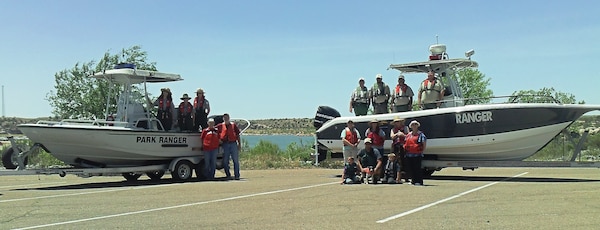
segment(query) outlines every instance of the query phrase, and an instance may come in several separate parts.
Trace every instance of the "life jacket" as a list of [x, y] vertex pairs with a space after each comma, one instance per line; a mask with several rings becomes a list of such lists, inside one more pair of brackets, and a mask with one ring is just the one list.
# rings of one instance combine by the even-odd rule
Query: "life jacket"
[[439, 92], [441, 91], [437, 89], [436, 90], [435, 86], [438, 81], [435, 77], [433, 81], [428, 80], [430, 79], [426, 79], [422, 82], [421, 89], [423, 89], [425, 91], [433, 90]]
[[354, 94], [354, 101], [358, 103], [368, 103], [368, 91], [367, 87], [362, 87], [358, 86], [355, 91]]
[[345, 139], [352, 144], [354, 144], [358, 142], [358, 133], [357, 135], [356, 130], [350, 130], [347, 126], [346, 131]]
[[166, 107], [163, 105], [165, 104], [164, 101], [165, 101], [163, 97], [159, 98], [159, 106], [158, 110], [168, 111], [171, 106], [171, 100], [166, 99]]
[[[407, 133], [407, 126], [404, 126], [399, 129], [395, 127], [392, 129], [392, 133], [398, 133], [400, 131], [406, 135]], [[406, 136], [405, 137], [405, 138], [400, 138], [398, 137], [394, 138], [393, 143], [393, 145], [400, 144], [404, 144], [405, 142], [405, 140]]]
[[202, 137], [203, 149], [204, 151], [208, 151], [216, 149], [219, 147], [219, 135], [218, 131], [214, 128], [207, 128], [202, 131], [201, 139]]
[[373, 86], [373, 96], [377, 97], [378, 96], [385, 96], [387, 92], [386, 91], [387, 85], [384, 83], [381, 84], [381, 87], [379, 87], [379, 85], [376, 81]]
[[422, 132], [419, 131], [417, 135], [413, 135], [413, 132], [410, 132], [410, 133], [406, 135], [404, 147], [405, 148], [407, 153], [414, 154], [422, 154], [424, 150], [423, 147]]
[[188, 115], [191, 114], [193, 108], [192, 107], [191, 103], [187, 102], [181, 102], [179, 106], [179, 110], [180, 114], [184, 115]]
[[205, 98], [201, 98], [203, 99], [199, 101], [199, 97], [195, 97], [194, 102], [193, 108], [198, 111], [200, 111], [204, 112], [203, 106], [204, 107]]
[[238, 137], [238, 133], [235, 131], [238, 130], [236, 125], [233, 123], [229, 123], [230, 127], [229, 128], [227, 127], [228, 125], [224, 123], [222, 123], [220, 129], [220, 138], [225, 142], [232, 142], [237, 141]]
[[404, 94], [402, 93], [405, 93], [408, 87], [406, 84], [402, 84], [404, 85], [397, 85], [395, 89], [394, 96], [395, 98], [402, 97], [407, 97], [402, 95]]
[[377, 129], [376, 132], [369, 129], [370, 131], [367, 136], [369, 139], [370, 137], [373, 143], [371, 144], [374, 146], [383, 146], [384, 142], [384, 138], [381, 136], [379, 134], [380, 129]]

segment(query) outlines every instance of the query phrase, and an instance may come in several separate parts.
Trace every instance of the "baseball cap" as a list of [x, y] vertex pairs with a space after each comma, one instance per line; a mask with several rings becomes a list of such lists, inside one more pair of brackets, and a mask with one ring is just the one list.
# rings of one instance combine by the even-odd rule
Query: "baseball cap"
[[404, 75], [400, 75], [399, 74], [398, 79], [405, 79]]
[[372, 142], [371, 138], [365, 138], [364, 141], [365, 144], [368, 143], [372, 144]]

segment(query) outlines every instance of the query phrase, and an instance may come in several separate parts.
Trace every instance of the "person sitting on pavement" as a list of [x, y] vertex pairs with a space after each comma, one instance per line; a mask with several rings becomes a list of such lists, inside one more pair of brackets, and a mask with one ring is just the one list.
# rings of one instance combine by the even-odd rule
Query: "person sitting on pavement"
[[372, 183], [377, 183], [380, 177], [382, 169], [382, 157], [378, 150], [372, 147], [372, 141], [369, 137], [364, 140], [365, 148], [360, 150], [358, 154], [358, 162], [359, 168], [361, 172], [361, 178], [367, 182], [369, 182], [370, 178]]
[[342, 176], [342, 180], [341, 184], [350, 184], [359, 183], [359, 179], [358, 175], [359, 173], [358, 166], [354, 160], [354, 157], [348, 157], [347, 162], [344, 167], [344, 170]]
[[388, 161], [384, 169], [384, 177], [382, 183], [395, 184], [395, 183], [402, 184], [401, 179], [400, 164], [395, 160], [396, 156], [394, 153], [390, 153], [389, 155], [388, 153]]

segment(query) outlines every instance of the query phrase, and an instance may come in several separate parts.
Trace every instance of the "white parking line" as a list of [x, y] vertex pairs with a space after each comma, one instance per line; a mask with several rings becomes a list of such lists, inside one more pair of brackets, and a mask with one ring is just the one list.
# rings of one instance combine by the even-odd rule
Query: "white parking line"
[[74, 196], [92, 194], [110, 192], [139, 189], [151, 188], [167, 186], [179, 185], [181, 184], [164, 184], [162, 185], [154, 185], [135, 187], [130, 187], [115, 189], [100, 190], [94, 191], [76, 193], [64, 194], [51, 195], [34, 197], [20, 198], [16, 199], [0, 200], [0, 203], [3, 203], [19, 201], [30, 200], [43, 199], [50, 198], [63, 197]]
[[174, 209], [192, 206], [214, 203], [234, 200], [260, 196], [273, 194], [293, 191], [312, 188], [329, 185], [335, 184], [339, 184], [339, 182], [328, 182], [330, 183], [319, 184], [300, 187], [294, 188], [271, 191], [259, 193], [238, 196], [206, 201], [185, 204], [173, 206], [136, 211], [110, 215], [81, 219], [55, 223], [33, 226], [28, 227], [18, 228], [23, 230], [28, 229], [32, 229], [57, 226], [82, 222], [89, 221], [125, 216], [144, 213], [159, 211]]
[[503, 179], [503, 180], [490, 183], [461, 193], [441, 200], [422, 206], [402, 213], [393, 216], [380, 220], [376, 221], [376, 223], [384, 223], [388, 221], [392, 220], [411, 214], [442, 203], [468, 194], [482, 189], [499, 183], [503, 181], [505, 181], [518, 177], [522, 176], [528, 173], [529, 172], [525, 172], [514, 176]]

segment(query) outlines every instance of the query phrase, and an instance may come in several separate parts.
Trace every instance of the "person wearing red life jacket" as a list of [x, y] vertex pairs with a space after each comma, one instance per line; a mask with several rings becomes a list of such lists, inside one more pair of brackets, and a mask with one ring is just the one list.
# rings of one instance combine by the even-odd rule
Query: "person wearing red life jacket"
[[396, 157], [395, 157], [400, 166], [401, 177], [407, 181], [409, 177], [406, 172], [406, 168], [405, 151], [404, 147], [405, 139], [405, 135], [409, 133], [409, 128], [405, 124], [405, 119], [400, 118], [396, 116], [393, 121], [394, 126], [390, 132], [390, 136], [393, 141], [392, 144], [392, 150]]
[[207, 127], [207, 120], [208, 115], [210, 112], [210, 106], [209, 102], [205, 97], [205, 93], [203, 89], [199, 88], [198, 88], [196, 92], [196, 96], [197, 95], [194, 99], [193, 104], [193, 109], [194, 129], [195, 130], [197, 131]]
[[158, 106], [157, 118], [161, 123], [165, 132], [171, 130], [174, 123], [175, 115], [174, 117], [175, 109], [173, 103], [172, 96], [171, 92], [169, 88], [161, 88], [161, 94], [158, 98], [153, 104], [154, 106]]
[[241, 150], [240, 131], [236, 124], [230, 121], [230, 116], [226, 112], [223, 116], [223, 123], [218, 124], [218, 128], [223, 149], [223, 160], [224, 170], [226, 174], [227, 179], [231, 179], [231, 176], [229, 164], [230, 158], [233, 162], [234, 168], [234, 179], [239, 181], [240, 177], [239, 150]]
[[439, 108], [443, 99], [445, 87], [441, 81], [435, 77], [435, 71], [430, 70], [426, 79], [421, 83], [418, 94], [418, 102], [419, 106], [423, 109], [432, 109]]
[[341, 138], [343, 143], [343, 154], [345, 163], [348, 163], [347, 160], [350, 156], [356, 159], [358, 152], [358, 145], [360, 141], [361, 137], [358, 131], [354, 126], [354, 124], [352, 120], [348, 120], [346, 128], [342, 130], [341, 134]]
[[407, 160], [408, 171], [412, 176], [412, 184], [416, 186], [423, 186], [423, 181], [422, 162], [423, 154], [426, 148], [426, 142], [427, 140], [425, 134], [419, 130], [420, 124], [417, 120], [412, 120], [409, 125], [411, 131], [406, 135], [404, 147], [406, 151], [405, 159]]
[[399, 75], [398, 79], [398, 83], [395, 88], [390, 99], [390, 107], [392, 112], [402, 112], [411, 111], [412, 109], [413, 98], [414, 94], [410, 86], [406, 85], [404, 75]]
[[[379, 121], [376, 119], [374, 119], [369, 122], [369, 127], [365, 132], [365, 136], [366, 138], [370, 138], [372, 141], [372, 148], [373, 148], [377, 149], [379, 153], [383, 156], [385, 156], [384, 149], [384, 144], [386, 136], [385, 133], [380, 127]], [[387, 162], [387, 157], [383, 157], [382, 161], [384, 166]]]
[[202, 130], [201, 138], [202, 142], [202, 149], [204, 157], [205, 171], [204, 173], [207, 180], [214, 180], [215, 176], [217, 155], [219, 149], [220, 141], [220, 136], [218, 131], [215, 126], [215, 122], [212, 118], [207, 121], [208, 127]]
[[190, 98], [186, 92], [180, 99], [184, 101], [180, 103], [178, 107], [178, 125], [181, 131], [193, 131], [194, 127], [192, 115], [193, 113], [193, 107], [191, 103], [189, 101]]

